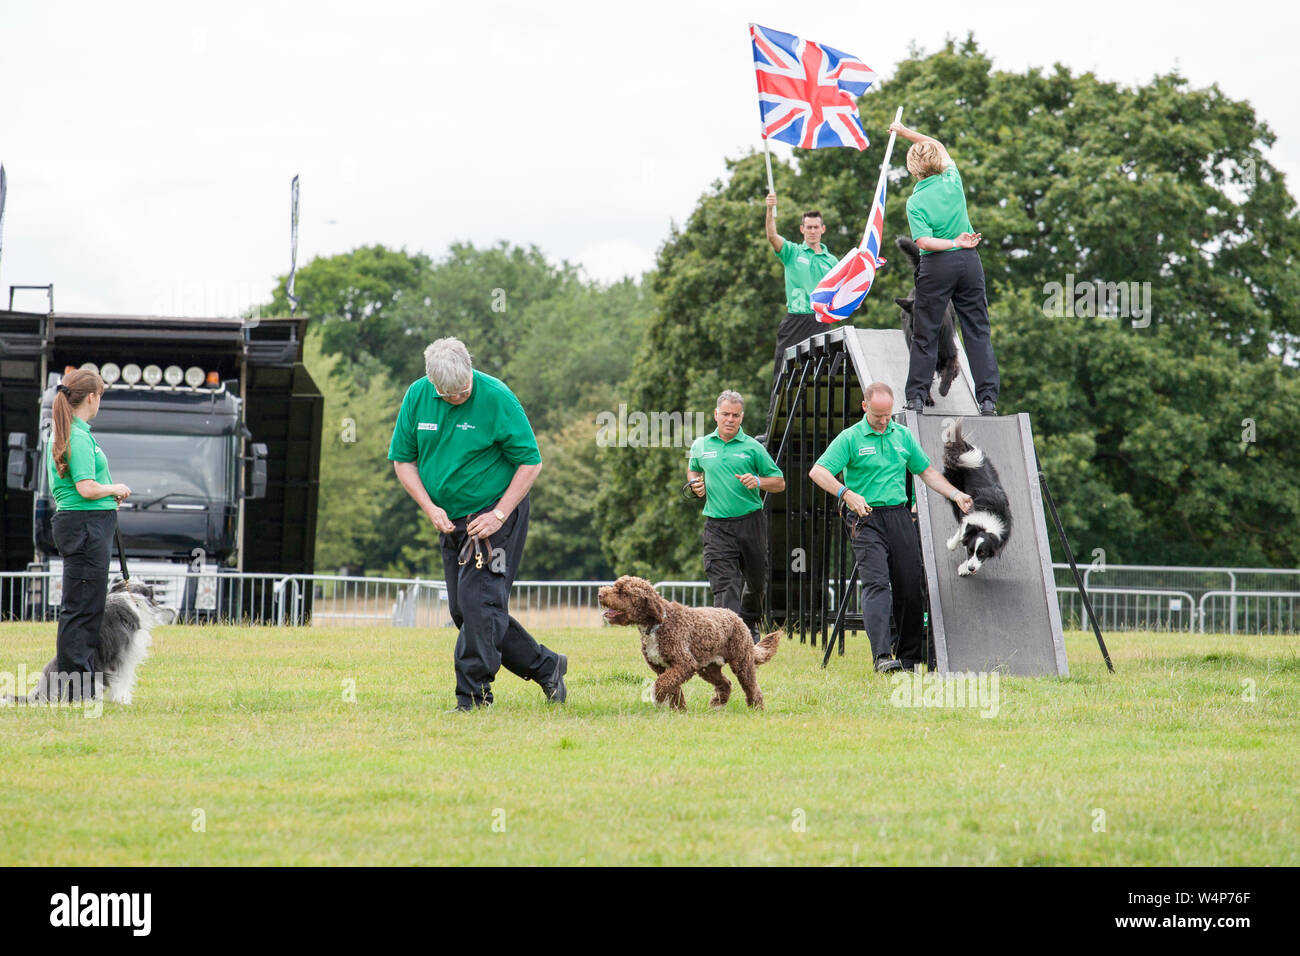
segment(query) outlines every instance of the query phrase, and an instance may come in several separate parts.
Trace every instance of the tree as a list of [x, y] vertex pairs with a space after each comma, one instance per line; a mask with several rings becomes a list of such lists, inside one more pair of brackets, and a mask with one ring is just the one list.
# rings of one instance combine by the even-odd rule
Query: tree
[[[1285, 409], [1294, 400], [1300, 323], [1300, 220], [1282, 177], [1260, 153], [1274, 138], [1247, 103], [1230, 100], [1215, 87], [1194, 91], [1177, 75], [1159, 76], [1143, 87], [1127, 88], [1061, 67], [1018, 74], [994, 70], [970, 37], [927, 56], [916, 52], [859, 102], [864, 124], [874, 138], [871, 149], [800, 151], [797, 169], [774, 163], [787, 235], [801, 210], [819, 207], [828, 223], [827, 247], [841, 255], [859, 239], [895, 104], [908, 103], [907, 125], [942, 139], [963, 172], [972, 224], [987, 237], [980, 253], [989, 285], [994, 344], [1003, 370], [1002, 410], [1032, 414], [1045, 465], [1079, 535], [1115, 546], [1108, 559], [1138, 562], [1257, 560], [1292, 564], [1300, 551], [1300, 519], [1279, 475], [1295, 474], [1300, 458], [1280, 438], [1270, 401]], [[748, 397], [746, 431], [761, 431], [776, 326], [782, 316], [781, 270], [762, 237], [765, 179], [761, 155], [737, 158], [660, 250], [653, 285], [657, 307], [623, 392], [638, 409], [709, 408], [721, 387], [735, 387]], [[596, 510], [607, 553], [614, 567], [654, 576], [693, 570], [696, 516], [668, 504], [684, 463], [671, 449], [645, 448], [616, 456]], [[1135, 327], [1132, 318], [1089, 319], [1073, 299], [1064, 317], [1043, 314], [1051, 284], [1136, 282], [1150, 304], [1151, 327]], [[892, 327], [899, 319], [891, 298], [905, 294], [913, 278], [886, 249], [889, 262], [852, 324], [861, 327]], [[1243, 451], [1226, 434], [1206, 429], [1225, 401], [1257, 422], [1259, 437]], [[885, 234], [906, 233], [904, 205], [914, 185], [898, 158], [891, 174]], [[1199, 523], [1190, 501], [1210, 517]]]
[[322, 334], [313, 328], [303, 345], [303, 361], [324, 395], [320, 472], [321, 477], [316, 546], [316, 566], [324, 572], [346, 566], [354, 570], [386, 566], [393, 558], [391, 540], [383, 532], [386, 515], [396, 510], [407, 497], [397, 482], [386, 458], [392, 424], [402, 396], [381, 370], [362, 384], [349, 377], [340, 358], [322, 353]]
[[[322, 351], [339, 356], [343, 366], [353, 375], [374, 373], [377, 364], [384, 364], [390, 349], [405, 336], [404, 318], [394, 307], [412, 297], [432, 265], [426, 255], [397, 252], [378, 244], [327, 258], [318, 257], [295, 274], [295, 290], [300, 299], [299, 313], [312, 318], [314, 326], [322, 332]], [[272, 315], [287, 315], [290, 311], [286, 290], [287, 276], [280, 276], [267, 312]]]
[[[1038, 453], [1076, 553], [1085, 555], [1101, 547], [1108, 562], [1186, 565], [1295, 566], [1300, 550], [1295, 536], [1278, 530], [1300, 527], [1300, 489], [1291, 477], [1300, 463], [1288, 423], [1300, 412], [1300, 375], [1276, 355], [1244, 365], [1231, 345], [1212, 338], [1188, 350], [1185, 329], [1171, 323], [1138, 330], [1115, 318], [1046, 317], [1032, 293], [1005, 297], [999, 316], [999, 357], [1005, 372], [1020, 381], [1021, 406], [1030, 409]], [[1055, 560], [1065, 558], [1052, 534]]]
[[614, 570], [605, 558], [593, 531], [594, 491], [601, 485], [603, 470], [593, 416], [575, 419], [561, 430], [537, 434], [544, 465], [531, 496], [531, 515], [528, 545], [521, 574], [534, 579], [596, 580], [613, 578]]
[[524, 249], [502, 242], [482, 250], [465, 243], [452, 244], [446, 256], [421, 275], [417, 289], [398, 299], [389, 315], [393, 328], [370, 351], [400, 381], [411, 381], [424, 373], [423, 350], [432, 340], [453, 335], [465, 343], [474, 359], [475, 367], [496, 377], [502, 377], [518, 344], [534, 334], [526, 320], [534, 303], [581, 293], [582, 286], [575, 268], [564, 263], [554, 267], [534, 245]]
[[565, 288], [553, 296], [528, 304], [517, 317], [519, 333], [503, 376], [527, 410], [534, 427], [538, 432], [560, 428], [576, 418], [593, 419], [593, 413], [611, 408], [617, 386], [631, 374], [635, 354], [651, 311], [651, 298], [647, 289], [629, 279], [608, 286], [586, 285]]

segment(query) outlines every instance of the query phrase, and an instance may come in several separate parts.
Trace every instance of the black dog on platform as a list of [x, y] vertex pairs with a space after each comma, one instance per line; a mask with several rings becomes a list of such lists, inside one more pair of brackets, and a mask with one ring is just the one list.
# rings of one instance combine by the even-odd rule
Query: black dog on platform
[[947, 541], [948, 550], [955, 550], [960, 543], [966, 550], [967, 558], [958, 568], [959, 577], [973, 575], [983, 564], [1000, 553], [1010, 536], [1012, 523], [1009, 502], [995, 468], [980, 449], [964, 438], [961, 418], [945, 426], [941, 436], [944, 443], [943, 476], [957, 489], [971, 496], [973, 503], [971, 511], [964, 515], [954, 502], [953, 513], [958, 522], [957, 532]]
[[[939, 392], [942, 397], [947, 395], [952, 383], [960, 372], [955, 329], [956, 314], [950, 300], [945, 310], [939, 335], [936, 371], [940, 378]], [[902, 310], [900, 324], [910, 351], [913, 337], [913, 309], [916, 289], [914, 284], [907, 298], [894, 298]], [[911, 263], [914, 275], [920, 269], [920, 252], [912, 239], [899, 235], [896, 239], [896, 245], [907, 257]], [[934, 401], [927, 388], [925, 405], [934, 406]]]

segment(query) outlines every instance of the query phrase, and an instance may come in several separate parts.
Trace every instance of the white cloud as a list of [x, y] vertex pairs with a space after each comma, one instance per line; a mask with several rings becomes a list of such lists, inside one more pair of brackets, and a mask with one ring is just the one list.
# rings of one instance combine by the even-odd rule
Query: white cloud
[[630, 240], [617, 239], [600, 241], [582, 248], [576, 258], [588, 277], [604, 283], [613, 283], [628, 277], [638, 279], [655, 265], [655, 251]]

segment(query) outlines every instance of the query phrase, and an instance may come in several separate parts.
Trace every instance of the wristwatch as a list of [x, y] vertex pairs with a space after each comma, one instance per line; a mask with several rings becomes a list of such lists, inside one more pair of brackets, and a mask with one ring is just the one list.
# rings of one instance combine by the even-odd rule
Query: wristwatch
[[506, 515], [499, 509], [495, 509], [493, 513], [496, 518], [503, 523], [506, 519]]

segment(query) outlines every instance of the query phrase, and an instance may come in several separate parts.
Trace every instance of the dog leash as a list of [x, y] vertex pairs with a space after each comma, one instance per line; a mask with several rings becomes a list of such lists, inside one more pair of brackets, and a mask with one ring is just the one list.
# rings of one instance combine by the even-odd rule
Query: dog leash
[[840, 518], [847, 525], [850, 539], [855, 541], [859, 529], [864, 522], [870, 517], [871, 512], [864, 516], [860, 516], [855, 512], [850, 509], [848, 509], [843, 498], [841, 498], [838, 503], [837, 508]]
[[124, 581], [129, 581], [129, 575], [120, 530], [120, 526], [115, 521], [115, 538], [121, 574]]
[[[467, 533], [467, 537], [459, 550], [458, 561], [459, 566], [465, 566], [472, 556], [475, 562], [475, 569], [482, 569], [491, 553], [490, 537], [477, 538]], [[476, 516], [472, 514], [466, 518], [466, 524], [471, 523]]]

